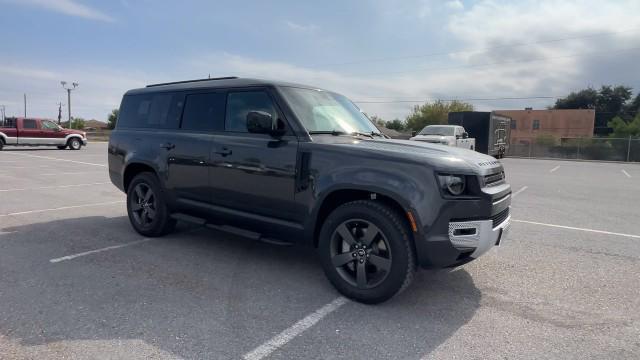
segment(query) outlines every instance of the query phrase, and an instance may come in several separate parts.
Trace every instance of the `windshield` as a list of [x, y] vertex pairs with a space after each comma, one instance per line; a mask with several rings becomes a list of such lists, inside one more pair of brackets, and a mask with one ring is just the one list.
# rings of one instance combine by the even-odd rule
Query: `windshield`
[[367, 117], [349, 100], [345, 97], [338, 94], [320, 90], [291, 87], [281, 87], [282, 93], [296, 115], [300, 120], [305, 128], [310, 132], [337, 132], [354, 133], [354, 132], [379, 134], [379, 131]]
[[424, 128], [419, 134], [422, 135], [432, 135], [453, 136], [454, 134], [455, 128], [450, 126], [439, 126], [429, 125]]

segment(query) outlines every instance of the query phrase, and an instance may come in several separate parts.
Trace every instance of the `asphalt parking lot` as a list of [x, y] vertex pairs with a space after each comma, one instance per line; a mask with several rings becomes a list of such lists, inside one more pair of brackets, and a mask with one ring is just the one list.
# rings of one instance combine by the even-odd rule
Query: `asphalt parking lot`
[[508, 239], [481, 259], [457, 269], [419, 272], [410, 289], [386, 303], [372, 307], [342, 299], [326, 280], [312, 250], [270, 245], [182, 223], [175, 234], [159, 239], [142, 239], [128, 224], [123, 195], [108, 181], [105, 143], [93, 143], [80, 151], [8, 148], [0, 152], [0, 358], [153, 359], [444, 359], [528, 358], [604, 359], [640, 357], [640, 233], [638, 215], [640, 200], [640, 165], [632, 164], [513, 159], [502, 160], [514, 192], [512, 211], [514, 221]]

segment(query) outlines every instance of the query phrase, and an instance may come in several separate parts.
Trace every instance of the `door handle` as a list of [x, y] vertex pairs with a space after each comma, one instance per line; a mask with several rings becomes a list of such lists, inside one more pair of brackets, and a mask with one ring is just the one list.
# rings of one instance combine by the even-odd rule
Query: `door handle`
[[232, 154], [232, 150], [229, 149], [225, 147], [218, 151], [215, 151], [215, 153], [220, 155], [224, 157], [225, 157]]
[[171, 143], [163, 143], [165, 144], [161, 144], [160, 147], [166, 149], [166, 150], [170, 150], [175, 148], [175, 144]]

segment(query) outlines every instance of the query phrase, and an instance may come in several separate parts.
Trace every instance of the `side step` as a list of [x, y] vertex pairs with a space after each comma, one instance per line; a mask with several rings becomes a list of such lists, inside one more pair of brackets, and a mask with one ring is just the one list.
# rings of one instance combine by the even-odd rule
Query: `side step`
[[175, 213], [170, 216], [176, 220], [187, 222], [224, 232], [251, 239], [274, 245], [283, 246], [292, 246], [293, 243], [284, 241], [277, 239], [265, 237], [262, 234], [230, 225], [218, 225], [210, 223], [205, 219], [181, 213]]

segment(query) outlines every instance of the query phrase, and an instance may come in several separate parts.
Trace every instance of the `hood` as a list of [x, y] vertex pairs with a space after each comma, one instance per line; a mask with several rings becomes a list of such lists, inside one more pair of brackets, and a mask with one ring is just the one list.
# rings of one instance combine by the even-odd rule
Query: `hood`
[[405, 140], [385, 139], [361, 140], [343, 136], [325, 136], [317, 142], [315, 137], [313, 142], [330, 143], [335, 146], [348, 147], [352, 151], [360, 150], [375, 156], [380, 156], [392, 161], [408, 161], [417, 162], [428, 165], [439, 171], [446, 171], [485, 175], [502, 171], [502, 164], [491, 156], [467, 149], [439, 145], [425, 142]]
[[68, 135], [73, 134], [78, 134], [83, 136], [84, 137], [86, 133], [84, 130], [80, 130], [72, 129], [62, 128], [61, 132], [64, 134]]
[[423, 141], [435, 143], [448, 143], [450, 139], [451, 138], [446, 136], [440, 135], [417, 135], [411, 138], [410, 139], [410, 140], [419, 141]]

